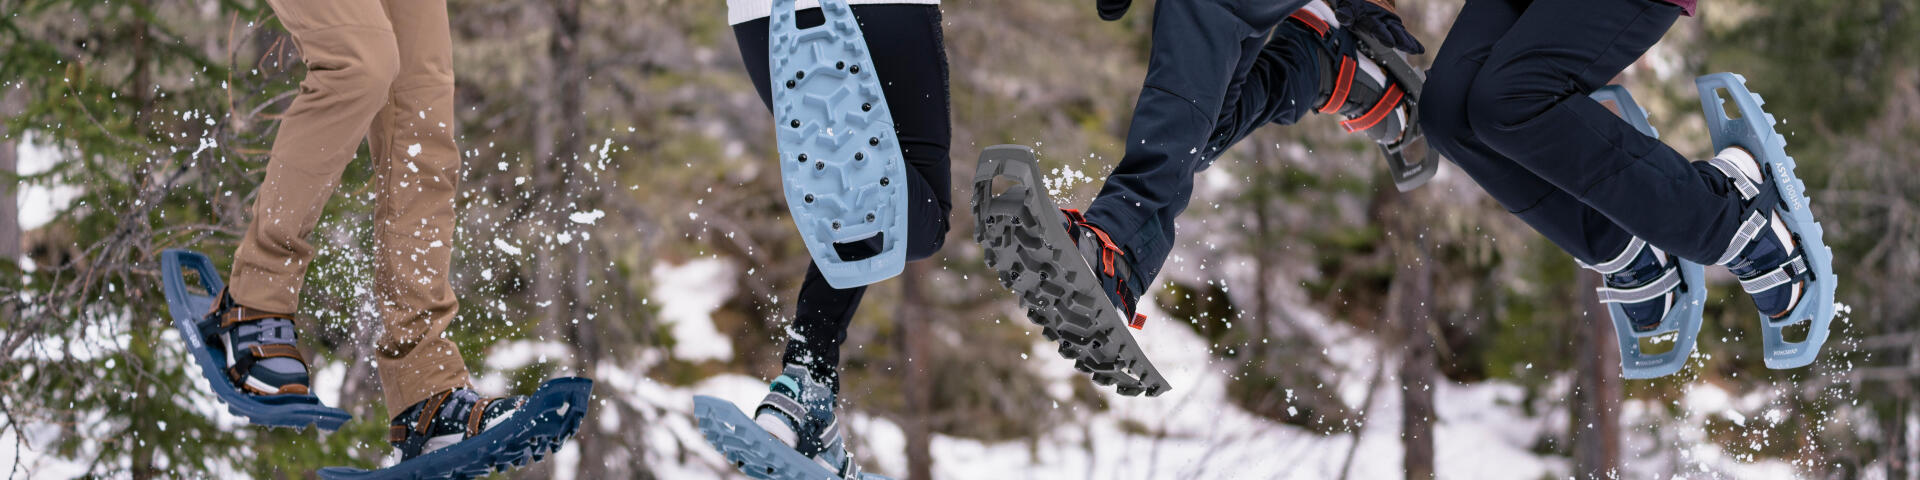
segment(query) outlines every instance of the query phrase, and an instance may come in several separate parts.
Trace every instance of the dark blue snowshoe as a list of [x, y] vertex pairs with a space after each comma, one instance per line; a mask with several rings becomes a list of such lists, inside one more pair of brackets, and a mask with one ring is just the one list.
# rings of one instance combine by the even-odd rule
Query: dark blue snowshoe
[[[769, 31], [773, 101], [784, 191], [791, 215], [815, 263], [830, 285], [843, 289], [871, 284], [900, 274], [906, 262], [907, 173], [890, 112], [860, 27], [845, 0], [821, 0], [824, 25], [806, 29], [797, 28], [794, 0], [774, 0]], [[879, 254], [848, 261], [834, 248], [835, 244], [871, 241], [878, 236]]]
[[[1673, 374], [1684, 368], [1695, 346], [1703, 321], [1705, 297], [1704, 266], [1664, 252], [1636, 237], [1618, 257], [1597, 265], [1583, 265], [1602, 274], [1606, 284], [1597, 289], [1600, 301], [1605, 304], [1614, 327], [1621, 355], [1623, 377], [1630, 379], [1654, 378]], [[1649, 123], [1647, 115], [1624, 87], [1609, 84], [1590, 95], [1593, 99], [1608, 107], [1642, 134], [1658, 139], [1658, 132]], [[1668, 344], [1663, 352], [1651, 353], [1661, 343]]]
[[588, 411], [592, 381], [584, 378], [566, 377], [546, 381], [534, 394], [523, 397], [483, 398], [468, 389], [458, 389], [435, 395], [401, 412], [390, 427], [389, 440], [402, 454], [402, 461], [392, 467], [370, 470], [330, 466], [317, 472], [325, 480], [391, 480], [464, 479], [475, 478], [540, 461], [549, 453], [559, 450], [577, 430]]
[[[175, 326], [201, 370], [201, 376], [216, 398], [228, 406], [228, 411], [257, 425], [302, 429], [310, 425], [329, 431], [336, 430], [352, 416], [343, 410], [326, 406], [308, 390], [305, 359], [292, 344], [292, 320], [283, 315], [256, 313], [233, 304], [225, 295], [225, 283], [207, 256], [189, 250], [165, 250], [161, 255], [163, 291]], [[187, 275], [198, 277], [190, 284]], [[231, 343], [241, 348], [230, 348]]]

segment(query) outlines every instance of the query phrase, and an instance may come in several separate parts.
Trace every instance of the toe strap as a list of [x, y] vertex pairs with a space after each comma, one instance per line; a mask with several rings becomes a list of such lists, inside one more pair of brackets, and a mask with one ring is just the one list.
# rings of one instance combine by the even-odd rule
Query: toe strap
[[1754, 294], [1769, 290], [1788, 283], [1810, 279], [1812, 275], [1803, 256], [1797, 255], [1779, 267], [1757, 276], [1739, 279], [1743, 290], [1750, 294]]
[[1596, 289], [1600, 302], [1607, 303], [1631, 304], [1655, 299], [1672, 291], [1681, 284], [1680, 271], [1676, 268], [1669, 268], [1664, 275], [1657, 280], [1642, 286], [1628, 289], [1602, 287]]

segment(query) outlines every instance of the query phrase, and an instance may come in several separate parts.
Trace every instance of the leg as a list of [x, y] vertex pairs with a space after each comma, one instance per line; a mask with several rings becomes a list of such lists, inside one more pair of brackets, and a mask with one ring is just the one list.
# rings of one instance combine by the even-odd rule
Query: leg
[[469, 384], [468, 372], [456, 346], [442, 335], [457, 314], [458, 304], [449, 281], [455, 218], [454, 206], [461, 161], [454, 139], [454, 76], [451, 63], [451, 36], [445, 0], [385, 0], [385, 7], [396, 35], [401, 67], [386, 104], [374, 120], [371, 141], [378, 196], [375, 220], [377, 262], [374, 288], [385, 330], [376, 343], [380, 375], [389, 411], [399, 411], [432, 395]]
[[[946, 60], [938, 8], [916, 5], [861, 5], [852, 10], [861, 23], [893, 114], [903, 153], [909, 169], [909, 195], [908, 260], [926, 259], [942, 247], [947, 231], [951, 207], [949, 149], [951, 135]], [[838, 390], [839, 349], [866, 288], [836, 289], [829, 285], [816, 266], [811, 266], [798, 295], [797, 310], [783, 359], [786, 364], [805, 366], [816, 379]], [[760, 19], [736, 25], [734, 29], [746, 67], [764, 101], [771, 108], [771, 95], [768, 72], [768, 20]], [[835, 245], [842, 258], [857, 259], [878, 253], [877, 241]], [[798, 12], [797, 21], [803, 26], [819, 24], [823, 19], [817, 8]]]
[[1200, 0], [1157, 3], [1148, 72], [1129, 127], [1125, 154], [1086, 213], [1087, 220], [1109, 233], [1112, 241], [1127, 250], [1142, 285], [1150, 284], [1171, 248], [1176, 217], [1184, 210], [1190, 197], [1194, 173], [1205, 166], [1210, 142], [1224, 106], [1237, 102], [1248, 74], [1266, 43], [1271, 28], [1307, 1], [1261, 2], [1237, 2], [1222, 0]]
[[1436, 58], [1429, 74], [1421, 121], [1432, 146], [1440, 150], [1508, 210], [1580, 261], [1595, 266], [1617, 255], [1626, 248], [1632, 236], [1596, 210], [1507, 157], [1486, 146], [1469, 125], [1467, 95], [1493, 48], [1520, 17], [1526, 3], [1509, 0], [1472, 0], [1464, 6]]
[[283, 116], [263, 181], [258, 189], [252, 210], [254, 218], [235, 255], [229, 290], [236, 303], [258, 310], [290, 315], [297, 307], [306, 269], [315, 252], [307, 241], [344, 168], [351, 161], [374, 116], [386, 102], [389, 88], [400, 66], [393, 32], [379, 0], [346, 0], [319, 2], [272, 0], [271, 5], [296, 42], [309, 68], [299, 95]]
[[1725, 178], [1710, 167], [1696, 167], [1684, 156], [1656, 140], [1641, 134], [1587, 95], [1623, 70], [1659, 39], [1680, 13], [1680, 8], [1657, 0], [1540, 0], [1527, 7], [1511, 30], [1495, 45], [1468, 92], [1469, 124], [1480, 140], [1492, 150], [1518, 162], [1537, 175], [1599, 211], [1637, 237], [1678, 256], [1699, 263], [1713, 263], [1723, 253], [1741, 222], [1742, 202], [1737, 193], [1728, 191]]

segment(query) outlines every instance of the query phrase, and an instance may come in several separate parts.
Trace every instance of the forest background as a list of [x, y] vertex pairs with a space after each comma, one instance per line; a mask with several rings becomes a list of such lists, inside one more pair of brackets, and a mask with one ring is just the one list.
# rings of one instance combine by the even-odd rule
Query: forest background
[[[1056, 194], [1083, 204], [1120, 155], [1128, 116], [1143, 74], [1151, 1], [1120, 22], [1099, 22], [1088, 0], [966, 0], [943, 6], [953, 85], [955, 226], [941, 254], [872, 289], [848, 338], [846, 394], [859, 454], [872, 470], [912, 478], [1592, 478], [1920, 478], [1920, 327], [1920, 122], [1920, 6], [1909, 0], [1708, 0], [1623, 76], [1668, 142], [1696, 158], [1709, 154], [1692, 77], [1738, 71], [1781, 120], [1836, 252], [1843, 313], [1818, 365], [1786, 372], [1762, 367], [1754, 310], [1729, 276], [1716, 272], [1699, 352], [1683, 374], [1650, 381], [1621, 381], [1612, 330], [1590, 294], [1597, 278], [1510, 216], [1451, 165], [1422, 190], [1396, 193], [1368, 144], [1321, 117], [1260, 131], [1206, 171], [1171, 263], [1151, 293], [1155, 323], [1137, 334], [1173, 380], [1175, 392], [1152, 400], [1121, 397], [1089, 383], [1053, 354], [983, 264], [965, 202], [976, 154], [989, 144], [1020, 143], [1040, 150]], [[806, 261], [779, 193], [771, 123], [743, 70], [720, 0], [452, 0], [463, 173], [454, 280], [463, 308], [454, 333], [482, 387], [523, 391], [550, 375], [579, 374], [599, 379], [593, 417], [567, 451], [513, 478], [696, 478], [734, 475], [691, 428], [692, 393], [752, 402], [778, 367], [779, 344]], [[194, 378], [156, 286], [160, 250], [198, 248], [224, 263], [243, 229], [276, 124], [306, 69], [262, 0], [0, 0], [0, 179], [0, 270], [0, 460], [11, 478], [308, 478], [320, 466], [388, 462], [370, 357], [370, 174], [363, 150], [316, 232], [322, 249], [304, 294], [303, 346], [315, 353], [322, 396], [362, 419], [335, 434], [254, 429], [224, 413]], [[1401, 1], [1406, 22], [1435, 49], [1461, 1]]]

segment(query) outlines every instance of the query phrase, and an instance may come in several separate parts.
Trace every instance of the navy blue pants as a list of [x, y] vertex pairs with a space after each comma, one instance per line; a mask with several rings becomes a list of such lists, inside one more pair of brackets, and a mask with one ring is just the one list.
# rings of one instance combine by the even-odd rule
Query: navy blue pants
[[[858, 5], [852, 9], [866, 39], [889, 105], [908, 172], [909, 218], [907, 248], [908, 261], [926, 259], [941, 248], [949, 228], [950, 196], [950, 101], [947, 58], [944, 49], [940, 10], [932, 5]], [[815, 266], [811, 264], [798, 296], [796, 314], [783, 357], [784, 363], [807, 366], [818, 380], [831, 384], [837, 393], [841, 345], [866, 288], [834, 289]], [[734, 31], [745, 66], [770, 113], [772, 106], [769, 72], [768, 19], [764, 18], [735, 25]], [[835, 245], [842, 258], [853, 260], [874, 256], [881, 249], [877, 237], [871, 241]], [[798, 11], [797, 24], [804, 29], [824, 23], [819, 8]]]
[[1598, 264], [1619, 255], [1634, 236], [1684, 259], [1709, 264], [1723, 255], [1740, 223], [1741, 200], [1716, 170], [1690, 163], [1687, 157], [1636, 130], [1588, 95], [1622, 72], [1662, 37], [1683, 10], [1657, 0], [1468, 0], [1436, 57], [1423, 94], [1422, 123], [1431, 145], [1452, 160], [1506, 208], [1583, 263]]
[[1130, 124], [1123, 157], [1086, 213], [1088, 221], [1108, 232], [1113, 241], [1122, 246], [1144, 284], [1150, 285], [1171, 249], [1175, 234], [1175, 219], [1188, 206], [1196, 174], [1210, 165], [1224, 150], [1267, 123], [1292, 124], [1309, 111], [1317, 95], [1319, 77], [1317, 37], [1303, 29], [1276, 26], [1308, 0], [1164, 0], [1156, 3], [1148, 72]]

